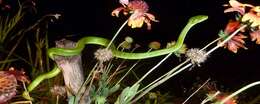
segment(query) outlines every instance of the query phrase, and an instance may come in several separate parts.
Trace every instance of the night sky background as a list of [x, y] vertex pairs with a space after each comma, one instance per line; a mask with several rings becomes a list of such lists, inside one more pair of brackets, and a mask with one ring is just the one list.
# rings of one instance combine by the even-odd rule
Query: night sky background
[[[160, 22], [158, 23], [152, 23], [152, 30], [148, 31], [146, 27], [139, 29], [130, 29], [129, 27], [125, 27], [117, 39], [119, 42], [127, 36], [133, 37], [136, 43], [141, 45], [143, 48], [147, 47], [148, 43], [152, 41], [159, 41], [163, 46], [170, 41], [176, 40], [180, 32], [185, 25], [189, 17], [196, 15], [207, 15], [210, 17], [207, 21], [195, 26], [189, 33], [185, 41], [189, 48], [200, 48], [218, 37], [219, 30], [224, 28], [229, 19], [234, 17], [232, 14], [223, 14], [224, 7], [221, 5], [228, 3], [228, 0], [146, 0], [150, 7], [149, 12], [155, 15]], [[69, 39], [80, 39], [81, 37], [95, 35], [111, 39], [113, 35], [121, 25], [127, 18], [123, 16], [119, 18], [113, 17], [110, 15], [112, 10], [120, 6], [117, 0], [65, 0], [41, 0], [38, 4], [39, 12], [43, 14], [50, 13], [61, 13], [62, 15], [61, 19], [56, 23], [50, 25], [49, 29], [49, 33], [52, 41], [66, 37]], [[211, 54], [209, 59], [199, 67], [195, 67], [190, 71], [186, 71], [171, 79], [160, 87], [162, 90], [176, 92], [183, 91], [183, 88], [190, 88], [196, 81], [201, 83], [209, 78], [213, 81], [215, 81], [225, 89], [233, 91], [245, 85], [255, 81], [260, 80], [260, 64], [259, 60], [260, 46], [255, 45], [255, 43], [250, 41], [250, 39], [246, 39], [247, 50], [240, 49], [237, 54], [235, 54], [225, 49], [221, 48]], [[158, 76], [174, 67], [178, 62], [175, 57], [172, 57], [160, 67], [157, 70], [153, 76]], [[158, 57], [158, 58], [146, 60], [144, 64], [147, 68], [159, 61], [162, 57]], [[149, 68], [139, 69], [140, 73], [145, 72]], [[250, 0], [246, 2], [253, 1], [259, 5], [259, 0]]]

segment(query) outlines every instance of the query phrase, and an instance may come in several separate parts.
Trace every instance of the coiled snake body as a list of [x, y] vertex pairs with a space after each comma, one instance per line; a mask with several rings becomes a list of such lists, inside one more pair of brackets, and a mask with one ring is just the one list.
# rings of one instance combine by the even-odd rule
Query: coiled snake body
[[[186, 25], [183, 29], [179, 36], [177, 41], [175, 45], [169, 48], [166, 48], [149, 52], [141, 53], [130, 53], [119, 51], [116, 49], [114, 45], [112, 45], [108, 48], [112, 51], [114, 57], [125, 59], [144, 59], [159, 56], [175, 52], [181, 48], [184, 42], [184, 40], [189, 30], [195, 25], [206, 20], [209, 17], [204, 15], [203, 15], [199, 15], [197, 16], [191, 17]], [[89, 37], [84, 37], [78, 41], [76, 47], [72, 49], [56, 48], [52, 48], [48, 49], [48, 53], [49, 57], [53, 60], [55, 55], [66, 56], [72, 56], [81, 54], [82, 50], [84, 49], [85, 45], [90, 44], [100, 45], [106, 47], [107, 47], [110, 41], [110, 40], [104, 38], [91, 36], [87, 36]], [[40, 84], [43, 80], [47, 79], [52, 78], [58, 75], [61, 71], [57, 66], [56, 64], [53, 69], [51, 71], [38, 76], [33, 80], [27, 88], [28, 92], [30, 92]], [[26, 99], [30, 99], [28, 95], [28, 93], [24, 92], [23, 95]]]

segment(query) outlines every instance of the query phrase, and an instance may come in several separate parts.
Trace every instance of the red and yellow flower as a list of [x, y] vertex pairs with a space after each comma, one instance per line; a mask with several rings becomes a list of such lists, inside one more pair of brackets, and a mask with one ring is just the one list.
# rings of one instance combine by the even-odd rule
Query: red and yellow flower
[[[228, 23], [223, 33], [227, 36], [232, 33], [237, 29], [239, 28], [241, 24], [247, 24], [248, 28], [249, 27], [248, 31], [250, 35], [250, 37], [252, 41], [256, 41], [256, 44], [260, 44], [260, 6], [256, 6], [249, 4], [244, 4], [239, 2], [235, 0], [230, 0], [229, 3], [229, 5], [225, 5], [225, 6], [229, 6], [231, 7], [224, 10], [225, 13], [230, 12], [237, 12], [240, 14], [240, 18], [235, 21], [231, 22]], [[243, 39], [247, 37], [240, 32], [236, 35], [223, 46], [226, 47], [231, 51], [235, 53], [236, 53], [239, 48], [242, 48], [247, 49], [244, 45], [245, 41]]]
[[[237, 50], [240, 48], [248, 49], [244, 46], [245, 41], [243, 39], [247, 38], [246, 36], [241, 33], [239, 33], [233, 37], [222, 46], [225, 48], [226, 48], [231, 51], [235, 53], [237, 53]], [[223, 41], [225, 38], [226, 37], [228, 36], [235, 31], [240, 27], [240, 22], [238, 21], [230, 21], [227, 25], [221, 37], [222, 37], [224, 38], [220, 40], [219, 43]]]
[[[214, 100], [214, 104], [216, 103], [217, 104], [219, 103], [226, 98], [226, 97], [230, 94], [226, 93], [221, 92], [221, 93], [214, 97], [213, 102]], [[225, 102], [224, 104], [237, 104], [237, 99], [236, 101], [237, 97], [234, 97], [230, 99]], [[207, 95], [211, 97], [212, 95], [213, 97], [216, 91], [212, 91]]]
[[120, 3], [124, 6], [114, 9], [111, 14], [113, 16], [119, 17], [119, 13], [121, 12], [125, 15], [131, 14], [128, 20], [128, 26], [130, 26], [132, 28], [141, 28], [145, 22], [146, 26], [147, 24], [147, 29], [150, 30], [151, 28], [151, 21], [156, 22], [158, 22], [159, 21], [155, 19], [155, 16], [149, 13], [146, 13], [149, 11], [149, 7], [147, 3], [145, 1], [141, 0], [134, 0], [129, 2], [128, 0], [120, 0]]
[[256, 30], [258, 31], [254, 31], [250, 33], [251, 41], [256, 41], [256, 44], [260, 44], [260, 30]]
[[246, 7], [253, 7], [253, 5], [249, 4], [244, 4], [239, 2], [235, 0], [230, 0], [229, 3], [229, 5], [223, 5], [226, 6], [231, 6], [231, 7], [225, 10], [224, 9], [224, 13], [230, 12], [234, 12], [234, 11], [238, 12], [243, 15], [244, 13], [245, 15], [245, 11]]
[[258, 28], [259, 31], [260, 29], [260, 6], [256, 6], [252, 8], [249, 12], [244, 15], [243, 14], [242, 21], [243, 22], [247, 22], [247, 21], [251, 23], [251, 25], [249, 26]]

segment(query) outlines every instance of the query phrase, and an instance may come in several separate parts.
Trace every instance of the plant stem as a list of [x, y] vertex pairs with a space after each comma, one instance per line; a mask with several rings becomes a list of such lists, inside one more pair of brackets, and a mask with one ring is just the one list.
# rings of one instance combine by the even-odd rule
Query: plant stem
[[111, 40], [106, 49], [108, 49], [111, 45], [115, 39], [118, 35], [119, 33], [128, 22], [128, 20], [126, 20], [121, 26]]
[[[151, 83], [147, 86], [137, 92], [137, 94], [141, 92], [142, 90], [143, 92], [133, 100], [130, 102], [135, 102], [151, 90], [156, 87], [168, 80], [170, 78], [185, 70], [187, 68], [191, 66], [193, 64], [191, 63], [190, 63], [186, 65], [183, 68], [182, 65], [183, 65], [190, 61], [190, 59], [187, 59], [187, 60], [177, 66], [173, 69], [171, 70], [167, 73], [157, 79]], [[248, 26], [246, 25], [244, 25], [242, 26], [234, 32], [232, 34], [219, 44], [206, 53], [205, 55], [207, 55], [211, 53], [217, 49], [222, 46], [234, 36], [240, 31]], [[212, 44], [218, 41], [220, 38], [213, 40], [212, 42], [208, 44], [203, 48], [202, 47], [201, 51], [205, 49], [211, 45]], [[182, 69], [179, 69], [180, 68]]]
[[117, 73], [119, 70], [119, 69], [123, 69], [121, 68], [125, 62], [125, 60], [123, 60], [117, 67], [115, 71], [110, 75], [107, 81], [110, 82]]
[[[97, 67], [98, 63], [97, 62], [90, 72], [88, 76], [79, 89], [77, 93], [76, 97], [79, 97], [83, 89], [84, 90], [85, 90], [84, 86], [86, 86], [89, 82], [90, 80], [91, 82], [90, 77], [93, 76], [94, 78], [94, 72]], [[89, 87], [91, 87], [90, 85]]]
[[200, 87], [187, 98], [182, 104], [184, 104], [194, 95], [202, 88], [210, 81], [210, 78], [204, 82]]
[[131, 103], [135, 102], [141, 98], [143, 96], [156, 87], [160, 85], [166, 81], [170, 78], [174, 76], [175, 75], [176, 75], [181, 72], [184, 71], [184, 70], [192, 65], [191, 63], [190, 63], [186, 65], [179, 70], [171, 74], [168, 72], [170, 74], [165, 74], [168, 75], [164, 78], [160, 80], [154, 84], [149, 87], [145, 90], [138, 96], [133, 100], [132, 99]]
[[166, 56], [158, 63], [152, 68], [142, 77], [134, 84], [138, 84], [139, 83], [153, 71], [158, 67], [167, 59], [173, 54], [171, 53]]
[[216, 96], [220, 94], [220, 91], [215, 92], [212, 96], [209, 96], [200, 103], [203, 104], [204, 104], [210, 101], [216, 97]]
[[[138, 60], [135, 64], [133, 64], [130, 68], [124, 75], [116, 84], [116, 85], [120, 83], [129, 73], [131, 70], [132, 72], [132, 69], [142, 60]], [[150, 49], [146, 52], [148, 52], [152, 51], [152, 49]], [[131, 51], [133, 52], [136, 48], [135, 48]], [[139, 81], [141, 79], [137, 80]], [[136, 83], [137, 83], [137, 82], [136, 81]], [[140, 82], [138, 82], [138, 83], [139, 83]]]
[[220, 40], [221, 39], [223, 38], [220, 37], [216, 39], [209, 43], [200, 50], [205, 50], [207, 48], [211, 45]]
[[219, 44], [207, 52], [206, 55], [210, 54], [211, 53], [217, 49], [222, 46], [233, 37], [239, 32], [248, 26], [246, 25], [244, 25], [239, 28], [229, 36], [223, 41]]
[[59, 104], [59, 95], [57, 95], [56, 98], [56, 104]]
[[114, 85], [117, 85], [128, 75], [131, 70], [132, 72], [132, 69], [142, 60], [138, 60], [134, 65], [132, 65], [130, 69], [125, 73], [123, 77], [121, 77], [121, 79]]
[[257, 85], [260, 85], [260, 81], [256, 81], [258, 82], [255, 82], [243, 87], [235, 92], [228, 96], [219, 103], [222, 104], [223, 104], [227, 101], [233, 97], [246, 90]]

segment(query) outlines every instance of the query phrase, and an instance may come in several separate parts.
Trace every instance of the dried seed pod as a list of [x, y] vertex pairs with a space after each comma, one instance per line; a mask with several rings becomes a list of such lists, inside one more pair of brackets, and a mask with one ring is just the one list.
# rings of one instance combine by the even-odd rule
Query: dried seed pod
[[201, 63], [205, 62], [208, 56], [205, 51], [201, 50], [197, 48], [191, 48], [193, 49], [189, 49], [186, 53], [186, 57], [191, 59], [191, 63], [193, 64], [197, 64], [199, 67]]
[[105, 62], [108, 61], [113, 58], [113, 54], [111, 50], [107, 49], [98, 49], [94, 54], [96, 59], [101, 62]]

